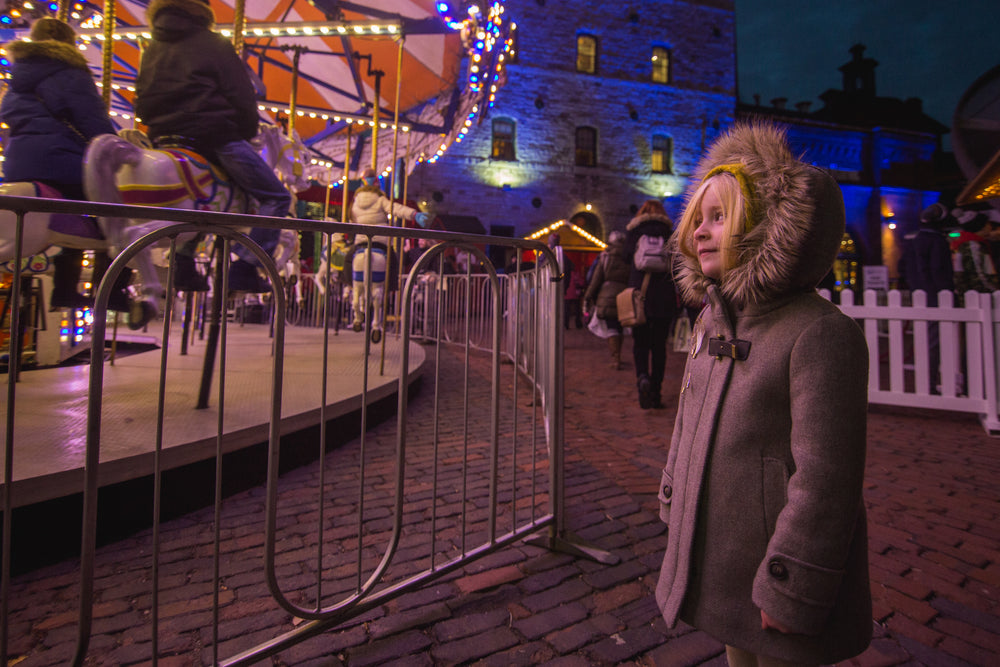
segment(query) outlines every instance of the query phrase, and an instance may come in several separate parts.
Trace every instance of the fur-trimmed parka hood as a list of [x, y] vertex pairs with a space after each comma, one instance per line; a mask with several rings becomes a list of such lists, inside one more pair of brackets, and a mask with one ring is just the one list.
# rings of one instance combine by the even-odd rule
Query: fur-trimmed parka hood
[[666, 225], [667, 226], [666, 235], [669, 235], [672, 230], [673, 225], [669, 218], [655, 213], [649, 213], [634, 217], [627, 223], [626, 230], [631, 232], [644, 223], [650, 221]]
[[55, 70], [70, 67], [87, 71], [89, 67], [87, 60], [77, 48], [67, 43], [55, 40], [41, 40], [39, 41], [15, 41], [5, 47], [11, 58], [15, 72], [12, 84], [13, 89], [25, 92], [33, 90], [39, 81], [47, 77]]
[[154, 0], [149, 4], [146, 14], [148, 20], [153, 29], [153, 38], [162, 41], [176, 41], [196, 29], [212, 29], [216, 19], [214, 12], [208, 3], [200, 0]]
[[[767, 122], [736, 124], [717, 139], [699, 163], [688, 196], [688, 202], [707, 174], [721, 165], [738, 165], [750, 183], [754, 198], [747, 207], [753, 212], [753, 227], [737, 241], [734, 251], [737, 266], [727, 271], [719, 283], [721, 294], [737, 309], [814, 289], [830, 269], [839, 249], [845, 229], [845, 215], [841, 189], [829, 174], [794, 157], [788, 146], [784, 130]], [[672, 243], [676, 260], [676, 282], [686, 303], [700, 303], [713, 281], [702, 273], [699, 262], [680, 253], [675, 234]]]

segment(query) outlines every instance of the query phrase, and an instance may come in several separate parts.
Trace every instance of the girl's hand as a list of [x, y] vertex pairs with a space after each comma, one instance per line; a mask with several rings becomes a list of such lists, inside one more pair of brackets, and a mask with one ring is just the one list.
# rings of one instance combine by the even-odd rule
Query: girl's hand
[[760, 612], [763, 630], [771, 629], [786, 634], [794, 634], [794, 630], [774, 619], [768, 615], [765, 611], [761, 609]]

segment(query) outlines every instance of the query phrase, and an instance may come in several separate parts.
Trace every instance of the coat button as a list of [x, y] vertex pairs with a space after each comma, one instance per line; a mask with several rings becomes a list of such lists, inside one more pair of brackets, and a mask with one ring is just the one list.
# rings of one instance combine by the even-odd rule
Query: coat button
[[662, 488], [662, 494], [665, 499], [670, 499], [672, 495], [672, 487], [669, 485], [664, 485]]
[[786, 580], [788, 577], [788, 571], [786, 566], [780, 559], [772, 559], [768, 565], [769, 574], [776, 579], [781, 580]]

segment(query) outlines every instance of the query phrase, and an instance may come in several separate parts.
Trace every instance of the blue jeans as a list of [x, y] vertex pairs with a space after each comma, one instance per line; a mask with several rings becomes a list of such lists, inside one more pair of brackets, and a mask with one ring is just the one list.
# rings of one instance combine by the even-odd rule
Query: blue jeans
[[[292, 197], [271, 168], [263, 160], [249, 142], [240, 140], [220, 146], [214, 149], [217, 162], [227, 173], [231, 181], [257, 200], [259, 204], [259, 214], [274, 217], [288, 217]], [[277, 245], [280, 232], [276, 229], [252, 228], [249, 237], [259, 244], [265, 252], [271, 253]], [[239, 257], [256, 265], [260, 264], [253, 255], [241, 246], [235, 246], [234, 251]]]

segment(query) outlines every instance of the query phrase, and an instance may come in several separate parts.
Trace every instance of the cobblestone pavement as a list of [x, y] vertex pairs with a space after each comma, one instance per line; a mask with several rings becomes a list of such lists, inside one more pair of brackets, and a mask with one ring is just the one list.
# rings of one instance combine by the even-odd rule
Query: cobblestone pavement
[[[671, 353], [664, 389], [665, 410], [639, 410], [630, 360], [623, 371], [610, 370], [605, 343], [583, 330], [566, 331], [566, 450], [568, 526], [576, 535], [621, 557], [613, 567], [517, 542], [413, 593], [406, 594], [274, 657], [275, 665], [619, 665], [725, 665], [722, 645], [688, 626], [668, 629], [659, 617], [652, 596], [664, 544], [655, 495], [670, 433], [684, 355]], [[1000, 440], [987, 436], [974, 416], [873, 406], [869, 418], [869, 457], [865, 493], [869, 514], [875, 638], [871, 648], [848, 665], [1000, 665]], [[211, 663], [211, 585], [202, 573], [211, 531], [211, 509], [165, 523], [161, 532], [164, 546], [160, 600], [160, 666]], [[91, 664], [147, 664], [150, 647], [146, 571], [130, 565], [147, 553], [148, 535], [140, 535], [100, 550]], [[11, 653], [21, 666], [66, 663], [76, 634], [74, 597], [75, 563], [67, 562], [17, 577], [11, 586], [14, 611]], [[299, 624], [272, 601], [247, 555], [261, 550], [261, 536], [249, 529], [228, 533], [225, 587], [220, 592], [219, 648], [223, 657], [248, 641], [264, 641]], [[250, 526], [260, 518], [264, 492], [258, 487], [227, 500], [227, 511]], [[428, 429], [418, 416], [430, 412], [436, 392], [427, 382], [412, 402], [409, 430]], [[282, 477], [282, 492], [294, 496], [296, 485], [316, 476], [321, 467], [313, 463]], [[303, 542], [289, 539], [279, 542], [277, 560], [290, 566]], [[366, 434], [370, 447], [393, 437], [396, 423], [392, 419]], [[445, 381], [460, 381], [461, 364], [442, 353]]]

